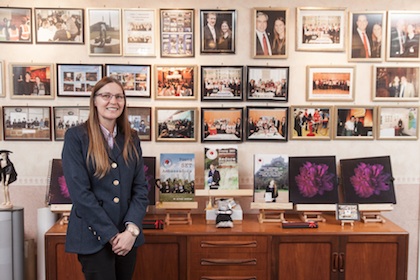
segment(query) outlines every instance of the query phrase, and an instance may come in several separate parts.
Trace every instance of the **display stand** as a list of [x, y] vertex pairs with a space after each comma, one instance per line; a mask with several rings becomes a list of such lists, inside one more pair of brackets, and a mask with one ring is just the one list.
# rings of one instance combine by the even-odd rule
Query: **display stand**
[[72, 206], [72, 204], [51, 204], [50, 207], [51, 212], [57, 214], [58, 214], [61, 216], [59, 220], [60, 225], [68, 224], [70, 213]]
[[157, 209], [165, 209], [166, 213], [165, 220], [165, 224], [169, 226], [169, 225], [174, 224], [185, 224], [192, 225], [191, 210], [198, 208], [198, 202], [159, 202], [155, 205]]
[[257, 209], [259, 210], [259, 214], [258, 219], [259, 223], [270, 222], [281, 222], [286, 221], [285, 216], [285, 211], [288, 210], [292, 210], [293, 208], [293, 204], [291, 203], [258, 203], [252, 202], [250, 206], [251, 209]]
[[384, 223], [386, 222], [385, 218], [381, 215], [381, 212], [386, 211], [392, 211], [393, 209], [393, 204], [359, 204], [359, 208], [361, 219], [364, 223]]
[[341, 227], [344, 227], [346, 223], [347, 224], [350, 224], [351, 227], [354, 227], [354, 221], [352, 220], [342, 220], [341, 223]]
[[325, 222], [326, 220], [322, 215], [323, 212], [335, 212], [336, 210], [336, 204], [295, 204], [295, 209], [300, 212], [303, 212], [299, 214], [299, 215], [302, 221], [307, 222], [313, 221], [318, 222]]

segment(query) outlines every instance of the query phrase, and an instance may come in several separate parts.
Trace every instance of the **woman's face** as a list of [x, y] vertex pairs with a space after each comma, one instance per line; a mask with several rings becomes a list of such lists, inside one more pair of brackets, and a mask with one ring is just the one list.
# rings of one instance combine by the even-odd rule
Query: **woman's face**
[[[98, 113], [99, 120], [101, 124], [107, 124], [105, 123], [115, 122], [117, 118], [121, 115], [124, 109], [125, 103], [125, 99], [116, 98], [119, 96], [124, 96], [122, 88], [116, 83], [108, 83], [96, 92], [95, 101], [95, 105], [97, 109]], [[111, 99], [107, 100], [100, 95], [111, 95]]]
[[285, 28], [285, 24], [280, 20], [276, 20], [274, 24], [274, 28], [277, 33], [282, 34], [284, 33]]
[[378, 38], [380, 38], [382, 34], [382, 28], [379, 24], [375, 24], [373, 27], [372, 31], [374, 35]]
[[223, 22], [221, 26], [222, 33], [223, 32], [227, 32], [229, 29], [229, 27], [227, 23]]

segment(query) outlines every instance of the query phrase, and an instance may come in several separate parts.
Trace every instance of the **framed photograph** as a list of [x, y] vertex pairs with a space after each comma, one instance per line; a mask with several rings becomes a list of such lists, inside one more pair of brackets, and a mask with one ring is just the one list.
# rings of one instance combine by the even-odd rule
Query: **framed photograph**
[[253, 30], [255, 30], [255, 34], [253, 35], [252, 56], [255, 58], [287, 58], [288, 54], [288, 37], [287, 26], [289, 23], [288, 8], [254, 8], [253, 13]]
[[355, 66], [337, 66], [333, 67], [325, 66], [307, 66], [307, 101], [354, 101], [355, 91]]
[[236, 10], [200, 10], [200, 20], [201, 50], [200, 48], [201, 53], [235, 53], [236, 31]]
[[394, 187], [394, 178], [392, 174], [391, 161], [389, 156], [381, 156], [379, 157], [369, 157], [365, 158], [343, 159], [340, 160], [341, 178], [342, 183], [344, 203], [374, 204], [383, 203], [396, 203], [396, 199]]
[[298, 204], [335, 204], [339, 202], [338, 185], [335, 156], [315, 156], [313, 157], [289, 157], [289, 201]]
[[338, 203], [337, 205], [336, 214], [336, 218], [337, 220], [346, 221], [356, 221], [360, 220], [360, 215], [359, 208], [357, 203], [352, 204], [348, 204]]
[[418, 126], [419, 108], [418, 106], [408, 107], [385, 107], [380, 106], [378, 110], [378, 121], [379, 125], [378, 132], [378, 139], [405, 140], [414, 140], [418, 139]]
[[58, 97], [89, 97], [94, 86], [98, 81], [102, 79], [103, 75], [103, 64], [57, 64], [57, 93]]
[[5, 62], [2, 60], [0, 60], [0, 97], [5, 97], [5, 79]]
[[420, 24], [420, 11], [388, 11], [387, 38], [387, 52], [386, 57], [387, 61], [419, 61], [419, 34], [418, 27]]
[[292, 106], [290, 114], [290, 135], [291, 139], [296, 140], [330, 140], [332, 136], [332, 131], [331, 127], [332, 121], [332, 106]]
[[334, 136], [335, 139], [367, 140], [373, 140], [376, 134], [376, 107], [368, 107], [356, 106], [354, 107], [336, 107], [335, 118], [336, 124], [336, 128]]
[[246, 140], [279, 141], [287, 141], [288, 137], [288, 107], [247, 107], [246, 110], [247, 123], [246, 124]]
[[151, 98], [151, 65], [134, 65], [130, 64], [125, 65], [121, 64], [105, 64], [105, 70], [106, 76], [113, 76], [119, 80], [124, 87], [125, 95], [128, 97], [138, 97]]
[[161, 57], [194, 57], [195, 52], [194, 45], [194, 9], [160, 9], [160, 31]]
[[6, 141], [10, 140], [13, 141], [51, 141], [51, 107], [31, 106], [20, 107], [10, 106], [3, 106], [3, 139]]
[[144, 166], [145, 177], [147, 182], [148, 194], [149, 205], [156, 205], [156, 187], [155, 183], [156, 177], [156, 157], [149, 157], [143, 156]]
[[407, 66], [402, 65], [391, 67], [385, 67], [381, 65], [373, 66], [373, 88], [372, 92], [374, 101], [392, 101], [396, 102], [405, 101], [419, 101], [419, 91], [420, 87], [419, 78], [419, 67]]
[[243, 108], [201, 108], [201, 142], [215, 142], [219, 141], [232, 142], [243, 142]]
[[346, 16], [345, 8], [297, 8], [296, 37], [296, 50], [301, 51], [315, 51], [340, 52], [345, 50], [346, 44], [345, 40]]
[[151, 141], [152, 131], [152, 122], [151, 107], [127, 107], [128, 117], [132, 129], [136, 130], [139, 137], [142, 141]]
[[190, 100], [194, 100], [197, 98], [196, 87], [197, 66], [193, 65], [176, 65], [172, 66], [155, 66], [155, 81], [156, 85], [155, 94], [155, 99], [174, 99], [181, 100], [185, 99]]
[[247, 92], [246, 99], [252, 101], [286, 101], [287, 103], [288, 97], [289, 71], [289, 67], [263, 66], [247, 66]]
[[16, 99], [54, 99], [54, 83], [53, 72], [54, 74], [53, 64], [30, 64], [10, 63], [10, 74], [11, 98]]
[[196, 124], [198, 117], [197, 108], [164, 108], [156, 107], [155, 110], [155, 118], [156, 122], [155, 126], [156, 130], [156, 135], [155, 140], [158, 141], [193, 142], [197, 141], [197, 128]]
[[243, 101], [243, 66], [201, 66], [201, 100], [204, 101]]
[[88, 52], [90, 56], [118, 56], [122, 55], [121, 16], [121, 10], [117, 8], [112, 9], [106, 8], [87, 8], [88, 27], [89, 25], [88, 34], [88, 46], [89, 50]]
[[0, 18], [2, 19], [0, 25], [0, 30], [2, 30], [0, 37], [0, 43], [25, 43], [32, 44], [33, 41], [32, 36], [32, 8], [2, 7], [0, 7]]
[[49, 44], [84, 44], [84, 9], [78, 9], [46, 8], [35, 8], [34, 12], [36, 20], [35, 25], [36, 43]]
[[150, 9], [123, 9], [123, 52], [124, 56], [134, 56], [155, 57], [156, 55], [158, 25], [157, 24], [156, 10]]
[[361, 11], [359, 12], [349, 12], [349, 40], [348, 57], [349, 61], [364, 61], [369, 62], [378, 61], [382, 61], [384, 57], [386, 45], [385, 41], [386, 31], [386, 15], [384, 11], [380, 12], [368, 11]]
[[82, 107], [74, 106], [76, 107], [66, 106], [57, 106], [53, 107], [54, 129], [54, 141], [63, 141], [66, 130], [70, 128], [78, 125], [84, 123], [88, 119], [89, 113], [89, 107], [85, 106], [86, 107]]

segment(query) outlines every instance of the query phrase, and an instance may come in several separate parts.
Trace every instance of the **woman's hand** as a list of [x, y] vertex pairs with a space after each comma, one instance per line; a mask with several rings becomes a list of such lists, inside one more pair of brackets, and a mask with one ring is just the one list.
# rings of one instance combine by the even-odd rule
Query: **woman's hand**
[[136, 237], [131, 234], [128, 230], [125, 230], [124, 232], [117, 234], [115, 238], [114, 238], [110, 241], [111, 243], [113, 252], [118, 255], [123, 256], [127, 255], [131, 250], [135, 242], [136, 238]]

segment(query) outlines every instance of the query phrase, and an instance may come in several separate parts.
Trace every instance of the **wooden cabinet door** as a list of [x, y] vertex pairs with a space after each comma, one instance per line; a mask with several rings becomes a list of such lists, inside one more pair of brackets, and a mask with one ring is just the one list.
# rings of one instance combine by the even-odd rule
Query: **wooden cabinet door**
[[408, 236], [400, 235], [361, 235], [359, 236], [352, 236], [342, 237], [341, 241], [343, 254], [343, 259], [340, 261], [341, 279], [388, 280], [407, 279], [407, 268]]
[[186, 254], [186, 237], [168, 236], [146, 236], [146, 243], [139, 247], [138, 252], [135, 273], [134, 271], [133, 279], [140, 280], [186, 280], [186, 272], [187, 259]]
[[277, 260], [272, 263], [272, 269], [273, 279], [286, 280], [290, 279], [299, 280], [325, 280], [338, 278], [338, 260], [339, 252], [337, 251], [339, 247], [338, 237], [328, 236], [290, 236], [273, 237], [273, 246], [272, 250], [273, 256], [273, 260]]

